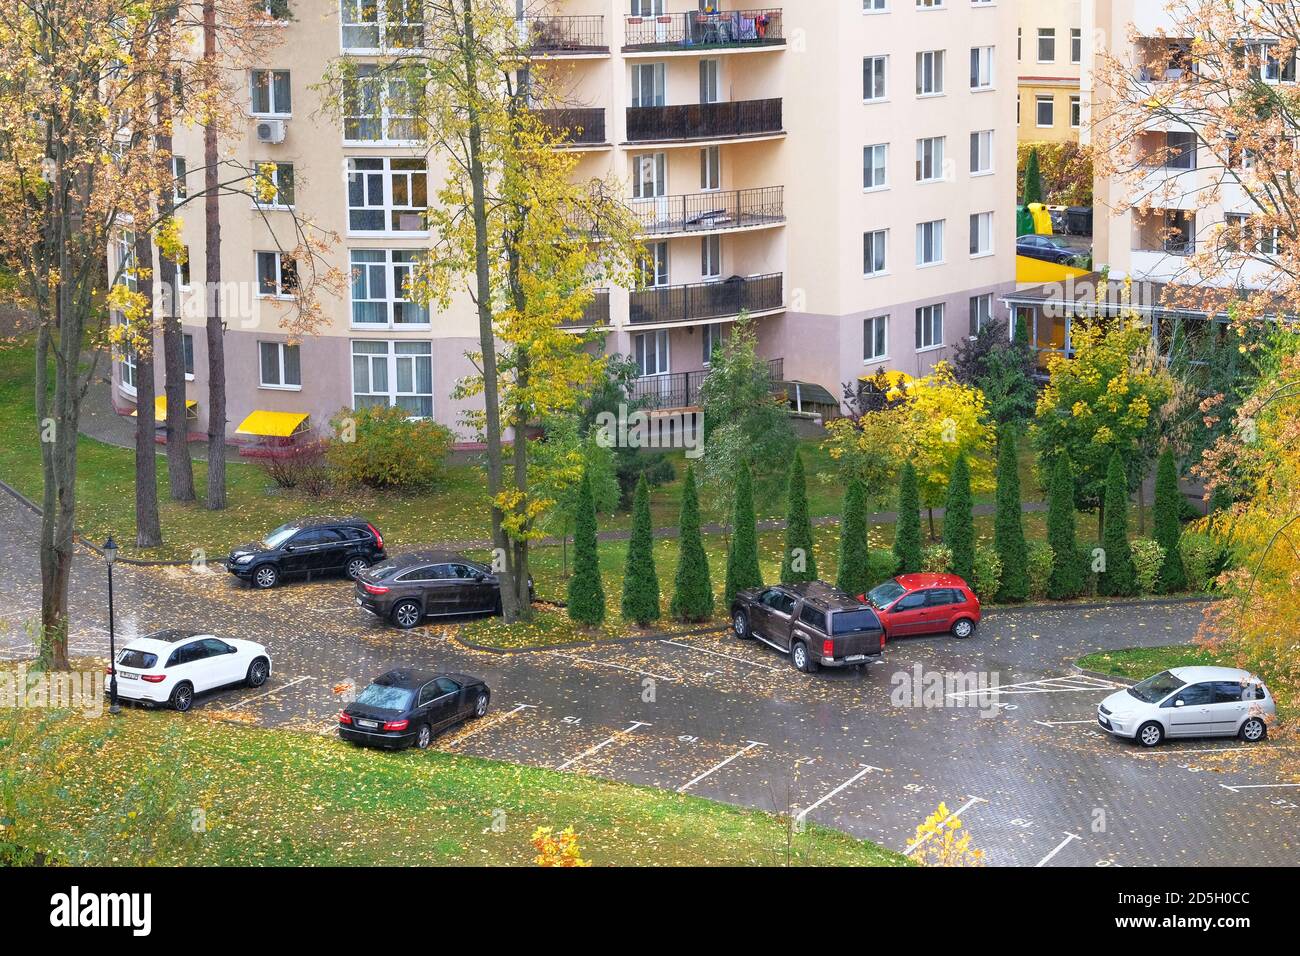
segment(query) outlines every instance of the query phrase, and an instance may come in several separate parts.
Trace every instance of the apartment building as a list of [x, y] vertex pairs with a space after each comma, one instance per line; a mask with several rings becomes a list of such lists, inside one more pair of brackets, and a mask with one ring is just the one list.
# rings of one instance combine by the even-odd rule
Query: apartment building
[[[562, 78], [569, 106], [546, 119], [571, 131], [567, 147], [580, 153], [577, 175], [616, 178], [645, 228], [644, 289], [600, 289], [584, 323], [607, 328], [606, 349], [635, 358], [641, 372], [636, 391], [663, 408], [694, 405], [713, 350], [742, 311], [752, 317], [775, 380], [820, 384], [838, 398], [845, 383], [885, 367], [922, 375], [1000, 309], [998, 296], [1014, 285], [1014, 8], [991, 0], [851, 0], [776, 8], [724, 9], [692, 0], [565, 0], [542, 7], [519, 5], [519, 27], [539, 65]], [[276, 164], [281, 206], [260, 207], [245, 197], [223, 197], [222, 281], [255, 291], [227, 313], [228, 428], [234, 434], [253, 411], [288, 412], [321, 429], [339, 408], [388, 403], [458, 428], [464, 406], [450, 396], [456, 380], [473, 372], [466, 353], [477, 348], [477, 320], [466, 295], [444, 311], [426, 309], [403, 297], [403, 276], [430, 240], [421, 212], [440, 180], [439, 160], [416, 142], [410, 118], [360, 105], [340, 126], [324, 118], [315, 84], [336, 56], [354, 56], [363, 66], [420, 34], [419, 5], [375, 4], [374, 0], [291, 0], [280, 46], [247, 76], [248, 132], [225, 148], [239, 162]], [[340, 237], [332, 259], [351, 278], [347, 294], [324, 301], [326, 321], [319, 333], [292, 343], [280, 326], [292, 280], [277, 249], [296, 245], [287, 204]], [[201, 304], [184, 315], [197, 426], [205, 427], [206, 360]], [[184, 222], [192, 290], [204, 283], [202, 211], [193, 209]], [[200, 166], [201, 141], [195, 130], [177, 132], [178, 165]], [[121, 408], [133, 399], [130, 361], [116, 362], [115, 381]]]
[[1082, 7], [1085, 0], [1023, 0], [1018, 4], [1019, 14], [1016, 43], [1019, 74], [1017, 109], [1018, 136], [1021, 141], [1078, 142], [1082, 109], [1080, 82], [1085, 46], [1082, 24]]

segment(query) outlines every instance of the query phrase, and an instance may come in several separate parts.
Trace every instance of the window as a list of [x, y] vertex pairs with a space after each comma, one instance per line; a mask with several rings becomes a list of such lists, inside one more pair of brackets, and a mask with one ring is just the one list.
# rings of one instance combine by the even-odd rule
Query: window
[[423, 42], [422, 7], [420, 0], [340, 0], [341, 44], [344, 52], [420, 49]]
[[1016, 123], [1018, 127], [1021, 123], [1021, 97], [1019, 93], [1017, 93], [1016, 100]]
[[864, 147], [863, 168], [863, 188], [868, 190], [887, 188], [887, 181], [886, 176], [888, 148], [888, 144], [876, 144]]
[[1276, 83], [1295, 84], [1297, 76], [1297, 56], [1294, 51], [1285, 57], [1278, 53], [1278, 44], [1264, 44], [1261, 50], [1263, 61], [1263, 78], [1265, 82]]
[[179, 287], [183, 290], [189, 288], [191, 284], [191, 263], [188, 245], [184, 245], [182, 248], [181, 262], [177, 263], [177, 282]]
[[971, 132], [970, 137], [970, 159], [969, 170], [972, 175], [981, 175], [993, 172], [993, 130]]
[[417, 118], [421, 93], [420, 88], [405, 76], [374, 64], [360, 64], [345, 82], [342, 95], [343, 133], [345, 142], [372, 143], [414, 143], [420, 139], [420, 126]]
[[716, 59], [702, 59], [699, 64], [700, 103], [715, 103], [719, 101], [720, 95], [720, 62]]
[[271, 70], [259, 69], [251, 71], [251, 111], [254, 115], [275, 116], [288, 116], [292, 113], [290, 72], [286, 70]]
[[701, 237], [701, 276], [707, 280], [720, 278], [722, 273], [721, 254], [721, 236], [715, 234]]
[[294, 167], [292, 163], [280, 162], [257, 162], [256, 171], [259, 178], [269, 180], [274, 187], [274, 195], [268, 201], [262, 202], [258, 200], [257, 193], [260, 189], [260, 183], [255, 192], [255, 205], [267, 208], [290, 208], [294, 206]]
[[700, 149], [700, 189], [706, 191], [713, 191], [721, 188], [720, 161], [720, 147], [715, 145]]
[[919, 9], [936, 9], [941, 8], [945, 5], [945, 0], [915, 0], [915, 6]]
[[1037, 59], [1039, 63], [1051, 63], [1055, 61], [1055, 28], [1039, 28], [1037, 32]]
[[276, 342], [259, 342], [260, 374], [260, 384], [262, 388], [301, 389], [301, 376], [299, 346]]
[[632, 0], [631, 5], [631, 15], [636, 16], [660, 16], [664, 14], [664, 7], [663, 0]]
[[632, 68], [632, 107], [661, 106], [665, 105], [665, 63], [651, 63], [649, 64], [635, 64]]
[[350, 158], [348, 162], [348, 228], [351, 233], [426, 232], [425, 214], [427, 207], [427, 168], [425, 159], [377, 158]]
[[355, 408], [392, 406], [402, 408], [411, 417], [429, 418], [433, 415], [431, 342], [414, 341], [372, 341], [354, 340], [352, 344], [353, 403]]
[[701, 330], [702, 336], [702, 362], [705, 367], [709, 366], [714, 352], [723, 342], [723, 326], [720, 324], [704, 325]]
[[644, 243], [644, 254], [641, 260], [642, 284], [647, 287], [663, 287], [669, 285], [669, 270], [668, 243], [664, 241]]
[[258, 285], [258, 295], [272, 297], [288, 297], [293, 295], [298, 286], [297, 263], [286, 253], [275, 251], [273, 252], [256, 252], [256, 258]]
[[970, 335], [975, 336], [992, 322], [993, 294], [988, 294], [970, 297], [969, 304]]
[[942, 346], [942, 332], [944, 305], [940, 303], [917, 308], [915, 314], [916, 351]]
[[121, 386], [124, 390], [133, 394], [136, 390], [137, 353], [130, 345], [125, 344], [120, 347], [119, 357], [120, 361], [119, 369]]
[[863, 58], [863, 101], [868, 102], [881, 101], [887, 99], [887, 56], [872, 56]]
[[876, 316], [864, 320], [864, 350], [863, 354], [864, 362], [870, 362], [884, 359], [887, 355], [887, 316]]
[[639, 373], [643, 377], [669, 373], [669, 338], [667, 329], [653, 332], [642, 333], [633, 335], [634, 357]]
[[1070, 98], [1070, 119], [1071, 127], [1078, 129], [1081, 125], [1081, 97], [1073, 94]]
[[1189, 170], [1195, 169], [1197, 165], [1197, 138], [1195, 133], [1183, 131], [1171, 131], [1166, 133], [1165, 153], [1164, 166], [1167, 168]]
[[187, 166], [185, 157], [172, 156], [172, 168], [174, 180], [173, 193], [174, 202], [179, 202], [187, 198]]
[[916, 171], [915, 178], [917, 182], [930, 182], [937, 181], [943, 178], [944, 170], [944, 137], [933, 137], [916, 140]]
[[970, 49], [970, 89], [975, 90], [993, 90], [994, 78], [994, 49], [991, 45], [984, 47], [975, 47]]
[[1021, 62], [1023, 58], [1022, 54], [1023, 40], [1023, 28], [1017, 28], [1017, 62]]
[[944, 93], [944, 50], [924, 51], [916, 53], [916, 93], [919, 96], [937, 95]]
[[290, 4], [289, 0], [262, 0], [261, 8], [266, 15], [274, 20], [281, 21], [285, 21], [291, 18]]
[[1050, 95], [1038, 95], [1036, 98], [1036, 112], [1035, 114], [1037, 126], [1041, 128], [1054, 126], [1054, 97]]
[[1073, 64], [1080, 64], [1082, 57], [1082, 37], [1080, 28], [1072, 28], [1070, 32], [1070, 62]]
[[887, 230], [877, 230], [864, 233], [864, 261], [863, 270], [865, 276], [872, 276], [881, 274], [886, 271]]
[[659, 153], [637, 155], [633, 157], [633, 199], [659, 198], [666, 195], [666, 153]]
[[970, 255], [975, 256], [987, 255], [992, 253], [992, 234], [993, 212], [988, 212], [970, 214], [970, 232], [969, 247]]
[[352, 324], [358, 326], [398, 327], [430, 324], [428, 308], [411, 301], [409, 291], [412, 269], [422, 254], [416, 250], [389, 250], [368, 249], [350, 251]]
[[863, 0], [863, 13], [870, 13], [886, 12], [888, 8], [887, 5], [887, 0]]
[[936, 264], [943, 261], [943, 246], [944, 220], [936, 220], [916, 224], [916, 266], [923, 266]]
[[194, 336], [190, 333], [182, 333], [182, 348], [184, 373], [187, 379], [193, 379], [195, 370], [194, 343]]

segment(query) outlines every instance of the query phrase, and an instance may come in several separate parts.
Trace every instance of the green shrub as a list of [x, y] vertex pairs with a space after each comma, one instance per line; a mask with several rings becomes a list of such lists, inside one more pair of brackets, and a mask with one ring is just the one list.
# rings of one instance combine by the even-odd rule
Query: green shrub
[[575, 518], [574, 543], [574, 572], [568, 583], [567, 610], [570, 619], [580, 624], [592, 626], [602, 623], [605, 619], [606, 607], [598, 555], [598, 538], [595, 507], [589, 477], [584, 470], [579, 487]]
[[1102, 540], [1105, 562], [1104, 570], [1099, 574], [1098, 593], [1107, 596], [1129, 596], [1137, 593], [1137, 581], [1128, 534], [1128, 515], [1129, 499], [1123, 460], [1117, 450], [1111, 457], [1106, 475]]
[[[1164, 564], [1160, 570], [1155, 586], [1157, 590], [1164, 592], [1177, 592], [1186, 588], [1186, 578], [1178, 546], [1181, 529], [1179, 514], [1180, 503], [1186, 500], [1179, 490], [1176, 465], [1172, 451], [1167, 449], [1161, 454], [1157, 467], [1153, 512], [1153, 538], [1161, 547]], [[1149, 589], [1143, 584], [1144, 591]]]
[[730, 607], [737, 593], [752, 588], [762, 587], [763, 583], [758, 557], [756, 525], [752, 489], [752, 479], [748, 464], [741, 463], [736, 481], [731, 537], [727, 560], [723, 599], [724, 606]]
[[1210, 536], [1199, 532], [1186, 532], [1181, 537], [1179, 546], [1189, 589], [1200, 592], [1211, 590], [1214, 580], [1225, 565], [1225, 552], [1222, 546]]
[[969, 582], [973, 575], [975, 536], [970, 470], [966, 456], [962, 454], [958, 456], [952, 470], [948, 487], [943, 524], [943, 542], [951, 551], [951, 571]]
[[885, 548], [870, 548], [868, 558], [868, 571], [874, 586], [892, 577], [898, 573], [903, 573], [898, 566], [898, 559], [893, 550]]
[[1077, 559], [1080, 570], [1080, 583], [1081, 589], [1078, 593], [1079, 596], [1095, 596], [1098, 592], [1098, 572], [1094, 570], [1095, 552], [1100, 549], [1100, 544], [1093, 542], [1078, 545], [1077, 552]]
[[445, 461], [453, 442], [453, 433], [443, 425], [426, 419], [409, 419], [406, 410], [390, 406], [372, 406], [356, 410], [342, 409], [330, 422], [335, 435], [329, 443], [327, 458], [337, 480], [341, 485], [380, 488], [429, 488], [443, 475]]
[[673, 618], [681, 621], [694, 622], [708, 619], [714, 611], [714, 599], [707, 556], [700, 537], [700, 521], [698, 497], [693, 467], [688, 465], [683, 485], [679, 524], [678, 563], [670, 612]]
[[943, 544], [934, 543], [927, 546], [922, 553], [922, 571], [926, 573], [945, 573], [950, 571], [952, 563], [952, 550]]
[[1004, 424], [999, 429], [994, 546], [1003, 566], [996, 597], [999, 602], [1017, 602], [1025, 600], [1029, 591], [1027, 546], [1023, 526], [1017, 455], [1018, 445], [1018, 433], [1014, 425]]
[[1165, 559], [1165, 549], [1155, 539], [1141, 538], [1131, 542], [1131, 548], [1139, 589], [1143, 594], [1154, 594], [1162, 590], [1160, 583], [1161, 572]]
[[1003, 563], [1001, 558], [993, 548], [979, 543], [975, 548], [972, 574], [973, 580], [969, 581], [980, 601], [990, 601], [998, 594], [1003, 570]]
[[919, 489], [914, 465], [910, 461], [903, 464], [899, 476], [899, 501], [893, 548], [899, 573], [913, 573], [919, 570], [921, 565], [922, 543], [919, 506]]
[[644, 626], [660, 618], [660, 595], [653, 551], [653, 532], [649, 500], [648, 481], [643, 477], [638, 480], [634, 495], [631, 534], [626, 558], [622, 604], [622, 614], [625, 619]]
[[862, 481], [854, 476], [846, 485], [841, 516], [841, 537], [836, 587], [850, 595], [863, 594], [874, 585], [869, 573], [866, 513], [866, 490]]
[[1048, 593], [1048, 588], [1052, 572], [1054, 551], [1046, 541], [1035, 541], [1028, 546], [1028, 569], [1029, 595], [1031, 599], [1038, 600], [1045, 598]]

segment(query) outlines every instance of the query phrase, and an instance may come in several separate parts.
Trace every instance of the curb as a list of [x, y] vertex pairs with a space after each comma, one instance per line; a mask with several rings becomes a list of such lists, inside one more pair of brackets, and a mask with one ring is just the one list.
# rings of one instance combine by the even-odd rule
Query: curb
[[1127, 686], [1133, 686], [1140, 682], [1137, 680], [1113, 674], [1082, 668], [1077, 663], [1071, 665], [1074, 672], [1081, 675], [1103, 680], [1114, 682]]
[[650, 642], [658, 642], [676, 638], [697, 636], [727, 631], [728, 625], [713, 624], [683, 631], [665, 631], [614, 638], [577, 641], [543, 645], [531, 645], [507, 648], [471, 642], [460, 636], [453, 638], [457, 643], [471, 650], [504, 655], [522, 654], [571, 649], [605, 647]]
[[1115, 608], [1166, 606], [1194, 603], [1209, 603], [1224, 599], [1221, 595], [1207, 594], [1189, 594], [1181, 596], [1123, 599], [1108, 602], [1092, 601], [1075, 603], [1068, 601], [1051, 602], [1045, 601], [1012, 605], [991, 605], [981, 614], [993, 615], [1050, 610], [1099, 610]]

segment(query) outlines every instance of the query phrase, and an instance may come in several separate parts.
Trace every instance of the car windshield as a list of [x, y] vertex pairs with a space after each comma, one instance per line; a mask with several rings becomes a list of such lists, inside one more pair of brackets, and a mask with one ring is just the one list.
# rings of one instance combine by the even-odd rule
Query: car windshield
[[135, 649], [124, 649], [119, 656], [118, 661], [121, 666], [126, 667], [144, 669], [152, 668], [157, 662], [157, 656], [153, 653]]
[[298, 530], [298, 526], [293, 524], [284, 524], [273, 531], [261, 542], [266, 549], [273, 549], [277, 548], [284, 543]]
[[1156, 703], [1175, 691], [1184, 686], [1184, 682], [1168, 671], [1164, 671], [1128, 689], [1129, 694], [1146, 703]]
[[875, 630], [879, 628], [879, 622], [874, 612], [866, 608], [859, 610], [836, 611], [831, 617], [831, 633], [837, 635], [865, 631]]
[[891, 580], [880, 585], [869, 592], [867, 596], [868, 601], [876, 607], [882, 609], [886, 607], [907, 591], [895, 581]]
[[397, 711], [402, 711], [409, 708], [414, 694], [412, 690], [388, 685], [370, 684], [356, 699], [356, 703], [376, 708]]

